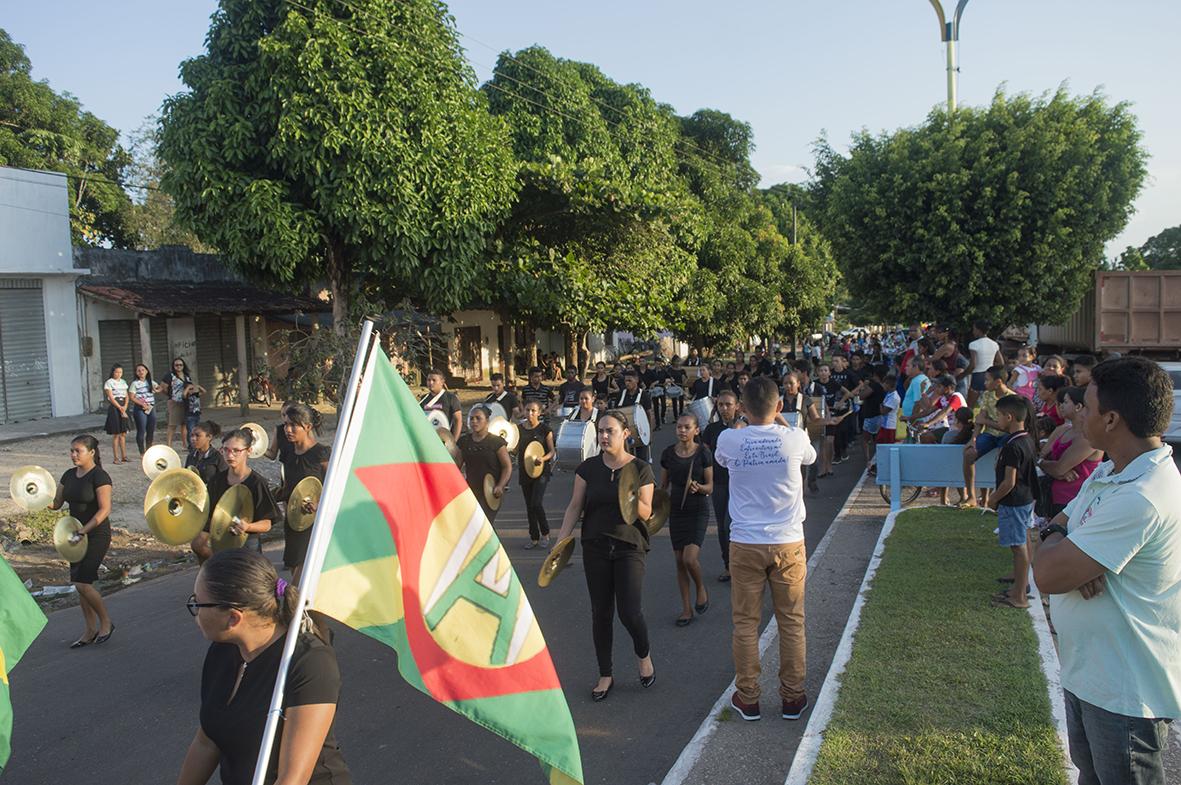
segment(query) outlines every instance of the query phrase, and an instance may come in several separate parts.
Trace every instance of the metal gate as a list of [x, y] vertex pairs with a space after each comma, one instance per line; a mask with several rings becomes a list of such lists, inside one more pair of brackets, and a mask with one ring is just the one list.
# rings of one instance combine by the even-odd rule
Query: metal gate
[[52, 410], [44, 313], [40, 279], [0, 279], [0, 422], [9, 423], [51, 416]]
[[[237, 372], [238, 366], [236, 320], [233, 316], [200, 315], [195, 318], [195, 329], [198, 375], [198, 383], [206, 389], [205, 406], [225, 406], [238, 402], [238, 385]], [[252, 342], [247, 340], [247, 371], [251, 371]]]

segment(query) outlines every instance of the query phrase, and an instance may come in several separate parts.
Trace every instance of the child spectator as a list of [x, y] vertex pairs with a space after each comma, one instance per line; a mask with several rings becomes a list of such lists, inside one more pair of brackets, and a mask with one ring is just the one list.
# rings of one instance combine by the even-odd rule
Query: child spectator
[[971, 440], [974, 428], [974, 413], [969, 407], [963, 406], [955, 411], [951, 426], [943, 438], [942, 444], [966, 445]]
[[1009, 437], [997, 458], [996, 467], [996, 487], [989, 496], [986, 506], [997, 511], [999, 545], [1010, 548], [1013, 558], [1012, 587], [993, 596], [993, 605], [1016, 608], [1029, 608], [1026, 596], [1030, 560], [1027, 545], [1027, 531], [1033, 520], [1034, 490], [1037, 486], [1036, 461], [1036, 442], [1027, 429], [1034, 416], [1029, 401], [1018, 395], [1006, 395], [997, 401], [997, 411], [1000, 424]]
[[1036, 393], [1036, 387], [1037, 381], [1042, 371], [1041, 367], [1036, 364], [1036, 358], [1030, 348], [1026, 346], [1019, 349], [1017, 353], [1017, 361], [1010, 385], [1015, 392], [1028, 400], [1033, 401]]
[[204, 388], [197, 384], [190, 382], [184, 388], [183, 393], [186, 410], [185, 419], [187, 431], [190, 435], [200, 421], [202, 412], [201, 395], [206, 392]]
[[1043, 375], [1062, 376], [1066, 376], [1067, 362], [1061, 355], [1051, 355], [1045, 362], [1042, 371]]
[[1085, 389], [1091, 382], [1091, 371], [1095, 363], [1094, 357], [1090, 355], [1081, 355], [1075, 359], [1072, 370], [1073, 384], [1077, 387], [1081, 387]]
[[1047, 418], [1053, 422], [1053, 427], [1057, 427], [1065, 422], [1057, 410], [1057, 392], [1068, 385], [1068, 379], [1065, 377], [1044, 375], [1038, 378], [1036, 404], [1040, 404], [1040, 415]]
[[1015, 394], [1005, 384], [1007, 374], [1002, 366], [994, 366], [986, 371], [985, 388], [979, 399], [979, 410], [975, 420], [974, 432], [964, 449], [963, 469], [965, 482], [966, 494], [959, 504], [963, 508], [973, 508], [977, 506], [975, 486], [975, 461], [992, 451], [1002, 446], [1008, 437], [1000, 425], [997, 409], [997, 403], [1001, 397]]
[[933, 387], [935, 391], [933, 407], [933, 413], [923, 418], [921, 425], [926, 429], [921, 438], [922, 443], [933, 444], [940, 444], [944, 436], [950, 428], [950, 417], [959, 409], [966, 406], [966, 400], [955, 390], [956, 384], [955, 379], [947, 373], [935, 378]]

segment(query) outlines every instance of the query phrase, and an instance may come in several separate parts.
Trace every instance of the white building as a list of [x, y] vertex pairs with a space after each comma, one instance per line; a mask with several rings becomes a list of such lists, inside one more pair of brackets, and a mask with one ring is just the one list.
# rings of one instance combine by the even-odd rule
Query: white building
[[84, 411], [83, 384], [76, 279], [88, 271], [73, 266], [69, 216], [69, 197], [66, 177], [62, 174], [0, 167], [0, 424], [53, 416], [79, 415]]

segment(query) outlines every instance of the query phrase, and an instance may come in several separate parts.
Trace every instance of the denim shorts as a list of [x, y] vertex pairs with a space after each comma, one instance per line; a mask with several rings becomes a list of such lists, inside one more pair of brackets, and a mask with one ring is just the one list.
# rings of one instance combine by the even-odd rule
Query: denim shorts
[[884, 422], [884, 417], [879, 416], [877, 417], [867, 418], [863, 423], [862, 427], [864, 432], [872, 435], [876, 435]]
[[975, 447], [978, 459], [994, 449], [998, 449], [1004, 445], [1008, 438], [1009, 434], [995, 435], [981, 432], [977, 437], [975, 443]]
[[1033, 515], [1034, 504], [1030, 504], [1018, 506], [998, 505], [998, 542], [1003, 547], [1026, 545], [1026, 532]]

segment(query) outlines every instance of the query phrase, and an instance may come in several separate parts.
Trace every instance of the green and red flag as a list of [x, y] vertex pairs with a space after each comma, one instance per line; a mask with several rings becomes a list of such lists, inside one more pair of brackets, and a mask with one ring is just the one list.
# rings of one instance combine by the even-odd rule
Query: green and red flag
[[13, 715], [9, 685], [9, 674], [45, 625], [47, 619], [16, 574], [4, 559], [0, 556], [0, 773], [4, 770], [10, 755]]
[[[311, 607], [395, 649], [400, 675], [416, 688], [537, 757], [551, 785], [583, 783], [579, 749], [572, 718], [539, 625], [503, 547], [472, 492], [403, 380], [380, 349], [371, 350], [326, 487], [306, 568], [316, 576], [306, 582]], [[334, 514], [328, 498], [338, 492], [339, 508]]]

